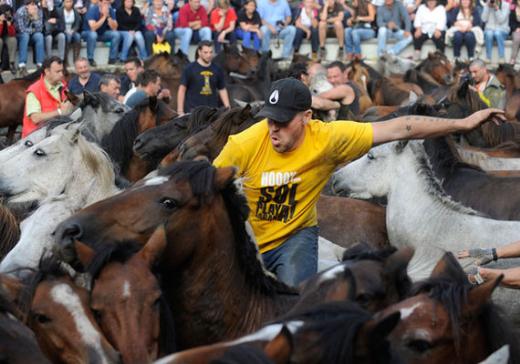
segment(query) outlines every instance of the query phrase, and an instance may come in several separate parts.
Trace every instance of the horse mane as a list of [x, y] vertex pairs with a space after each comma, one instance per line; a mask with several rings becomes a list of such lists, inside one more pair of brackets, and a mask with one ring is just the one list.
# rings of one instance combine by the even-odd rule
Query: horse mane
[[462, 83], [456, 84], [448, 90], [448, 93], [446, 99], [449, 103], [458, 107], [466, 113], [462, 116], [466, 116], [472, 113], [482, 109], [487, 108], [487, 106], [477, 93], [469, 88], [469, 81], [463, 81]]
[[188, 135], [194, 134], [202, 130], [215, 120], [220, 115], [224, 112], [225, 109], [220, 109], [202, 105], [196, 107], [191, 113], [188, 120]]
[[348, 260], [352, 261], [371, 260], [380, 262], [383, 261], [398, 250], [394, 247], [389, 247], [382, 249], [374, 249], [365, 243], [360, 243], [351, 247], [344, 251], [342, 259], [343, 262]]
[[72, 119], [68, 116], [57, 116], [52, 118], [38, 124], [37, 125], [37, 130], [39, 129], [46, 128], [46, 136], [50, 135], [52, 130], [53, 130], [59, 126], [62, 125], [72, 122]]
[[[241, 128], [250, 121], [254, 123], [261, 119], [257, 118], [254, 118], [251, 107], [249, 105], [244, 107], [236, 107], [231, 109], [224, 112], [216, 119], [212, 125], [216, 134], [214, 139], [221, 140], [226, 140], [233, 133], [238, 132], [233, 128], [237, 128], [240, 130], [245, 130]], [[246, 108], [250, 108], [245, 115]]]
[[13, 80], [19, 81], [17, 80], [29, 81], [33, 82], [39, 79], [42, 74], [43, 74], [43, 70], [42, 68], [38, 68], [38, 69], [31, 73], [23, 77], [16, 78]]
[[0, 260], [2, 260], [16, 244], [20, 237], [20, 230], [18, 221], [14, 214], [9, 210], [9, 208], [1, 204], [0, 205]]
[[[263, 265], [259, 259], [257, 247], [246, 230], [245, 224], [249, 214], [249, 209], [245, 196], [239, 194], [237, 189], [234, 183], [230, 183], [221, 193], [223, 198], [233, 231], [235, 239], [236, 255], [239, 267], [243, 273], [250, 287], [257, 289], [263, 294], [274, 295], [278, 293], [285, 294], [296, 295], [297, 291], [278, 280], [265, 272]], [[159, 175], [169, 176], [175, 180], [187, 180], [190, 184], [193, 194], [203, 203], [207, 201], [214, 196], [216, 192], [213, 184], [216, 168], [206, 161], [181, 161], [175, 163], [159, 172]]]
[[2, 286], [0, 284], [0, 313], [12, 315], [16, 317], [21, 317], [20, 313], [18, 309], [14, 303], [10, 298], [8, 294]]

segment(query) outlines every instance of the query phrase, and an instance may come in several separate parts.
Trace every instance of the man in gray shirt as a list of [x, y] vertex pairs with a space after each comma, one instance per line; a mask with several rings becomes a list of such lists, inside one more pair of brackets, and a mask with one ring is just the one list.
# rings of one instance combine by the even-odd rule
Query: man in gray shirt
[[[397, 55], [403, 51], [412, 41], [411, 28], [411, 22], [408, 13], [405, 8], [399, 0], [385, 0], [383, 5], [378, 7], [377, 11], [378, 39], [378, 44], [377, 53], [379, 57], [385, 52]], [[386, 50], [386, 43], [388, 39], [394, 39], [397, 41], [394, 46]]]

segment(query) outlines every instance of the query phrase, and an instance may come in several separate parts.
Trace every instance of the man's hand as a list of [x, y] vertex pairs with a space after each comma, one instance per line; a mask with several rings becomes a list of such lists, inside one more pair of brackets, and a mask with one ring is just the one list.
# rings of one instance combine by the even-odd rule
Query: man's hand
[[503, 110], [499, 109], [489, 108], [490, 109], [485, 109], [478, 111], [467, 117], [462, 120], [464, 130], [471, 130], [478, 126], [484, 122], [488, 121], [492, 121], [499, 125], [506, 120]]
[[308, 41], [311, 37], [311, 31], [307, 29], [305, 31], [306, 35], [306, 39], [308, 39]]
[[225, 40], [226, 34], [223, 32], [221, 32], [218, 36], [217, 41], [221, 43], [223, 43]]
[[62, 114], [64, 115], [68, 115], [73, 110], [74, 106], [71, 102], [67, 100], [68, 101], [62, 102], [59, 108], [60, 109]]
[[440, 30], [435, 30], [434, 35], [435, 38], [438, 39], [440, 38], [442, 34]]
[[57, 19], [55, 18], [49, 18], [48, 21], [50, 24], [55, 24], [57, 23]]
[[477, 249], [472, 249], [460, 251], [456, 254], [459, 259], [470, 258], [479, 258], [473, 263], [479, 266], [484, 265], [491, 262], [495, 260], [496, 254], [496, 249], [494, 254], [493, 252], [494, 248], [475, 248]]
[[266, 25], [268, 26], [268, 28], [272, 35], [276, 35], [277, 33], [277, 31], [275, 27], [270, 24]]
[[404, 38], [406, 38], [410, 36], [412, 34], [409, 32], [405, 31], [403, 34]]
[[165, 88], [161, 90], [157, 96], [158, 99], [163, 99], [172, 97], [171, 96], [171, 94], [169, 89], [168, 89]]
[[415, 38], [418, 38], [422, 36], [422, 30], [419, 28], [417, 28], [414, 35]]
[[387, 28], [392, 29], [390, 30], [397, 29], [397, 26], [395, 22], [391, 21], [390, 20], [387, 24]]

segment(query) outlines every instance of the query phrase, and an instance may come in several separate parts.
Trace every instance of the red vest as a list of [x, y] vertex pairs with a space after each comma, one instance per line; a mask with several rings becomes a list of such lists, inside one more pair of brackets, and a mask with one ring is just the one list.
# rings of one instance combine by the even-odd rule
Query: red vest
[[[39, 101], [41, 106], [41, 112], [47, 112], [56, 111], [59, 107], [62, 100], [66, 100], [66, 96], [65, 92], [66, 88], [66, 84], [62, 81], [63, 87], [61, 93], [61, 100], [56, 99], [48, 90], [45, 85], [43, 74], [40, 79], [31, 85], [27, 88], [26, 93], [32, 92], [36, 97]], [[27, 115], [26, 105], [24, 111], [22, 134], [22, 138], [26, 136], [32, 132], [38, 127]]]

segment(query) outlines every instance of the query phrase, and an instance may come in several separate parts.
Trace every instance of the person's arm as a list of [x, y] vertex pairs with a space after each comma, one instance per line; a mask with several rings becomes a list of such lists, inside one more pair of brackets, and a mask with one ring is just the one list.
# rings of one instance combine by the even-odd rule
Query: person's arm
[[378, 28], [386, 27], [386, 24], [384, 20], [384, 6], [380, 6], [377, 10], [376, 20]]
[[489, 5], [489, 0], [487, 0], [484, 5], [483, 8], [483, 10], [481, 14], [481, 19], [483, 22], [487, 22], [488, 21], [490, 9], [488, 3]]
[[89, 28], [90, 26], [91, 31], [96, 31], [100, 28], [102, 27], [108, 16], [108, 14], [106, 15], [102, 14], [100, 10], [99, 14], [100, 16], [98, 21], [92, 19], [88, 20]]
[[325, 0], [325, 3], [323, 7], [322, 11], [320, 15], [320, 21], [322, 21], [327, 22], [328, 10], [328, 2]]
[[61, 115], [66, 115], [70, 110], [72, 106], [69, 101], [61, 104], [60, 108], [54, 111], [46, 112], [41, 112], [41, 105], [39, 101], [33, 93], [28, 93], [26, 100], [26, 111], [28, 116], [34, 124], [38, 124], [42, 122]]
[[422, 25], [423, 11], [424, 9], [422, 4], [418, 9], [416, 13], [413, 25], [414, 27], [415, 28], [420, 30]]
[[357, 15], [356, 20], [366, 22], [372, 22], [375, 20], [376, 12], [375, 6], [373, 4], [369, 3], [368, 6], [368, 15], [366, 16], [358, 16]]
[[226, 88], [225, 88], [218, 90], [218, 92], [224, 107], [229, 108], [230, 106], [229, 96]]
[[115, 18], [115, 11], [114, 13], [112, 9], [109, 9], [109, 13], [108, 22], [109, 28], [114, 31], [117, 30], [118, 26], [118, 22], [117, 21]]
[[498, 276], [503, 275], [504, 277], [499, 285], [511, 288], [516, 288], [516, 289], [520, 288], [520, 267], [511, 268], [507, 269], [494, 269], [479, 267], [478, 271], [480, 275], [484, 281], [492, 280], [498, 278]]
[[496, 117], [504, 121], [503, 110], [497, 109], [485, 109], [476, 112], [469, 116], [463, 119], [450, 119], [431, 117], [413, 115], [403, 116], [386, 121], [373, 124], [373, 144], [375, 145], [397, 140], [416, 139], [420, 139], [445, 135], [454, 132], [471, 130], [479, 125], [483, 122]]
[[411, 22], [410, 17], [404, 6], [399, 2], [398, 3], [401, 15], [401, 18], [404, 22], [404, 30], [406, 33], [410, 33], [411, 29]]
[[312, 96], [312, 103], [311, 107], [314, 109], [318, 110], [322, 110], [326, 111], [338, 109], [342, 106], [340, 103], [336, 101], [329, 100], [319, 96]]
[[323, 92], [317, 95], [323, 98], [334, 101], [339, 101], [344, 104], [347, 105], [351, 104], [355, 98], [355, 93], [351, 86], [345, 85], [340, 85], [333, 88], [327, 91]]
[[501, 5], [501, 9], [497, 9], [499, 10], [495, 13], [496, 18], [498, 23], [501, 23], [508, 22], [509, 18], [509, 14], [510, 8], [509, 10], [509, 5], [507, 2], [503, 1]]
[[181, 84], [179, 87], [177, 94], [177, 111], [179, 115], [183, 115], [184, 113], [184, 105], [186, 90], [186, 86]]
[[439, 15], [436, 19], [437, 24], [436, 27], [437, 30], [442, 31], [446, 29], [447, 20], [447, 16], [445, 11], [444, 10], [442, 11], [439, 10]]

